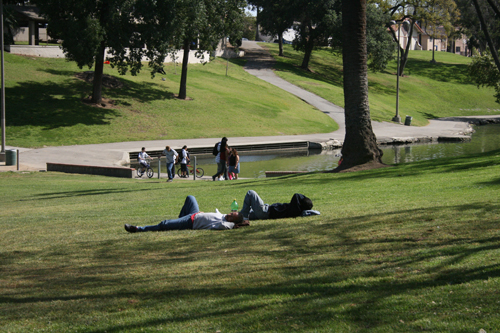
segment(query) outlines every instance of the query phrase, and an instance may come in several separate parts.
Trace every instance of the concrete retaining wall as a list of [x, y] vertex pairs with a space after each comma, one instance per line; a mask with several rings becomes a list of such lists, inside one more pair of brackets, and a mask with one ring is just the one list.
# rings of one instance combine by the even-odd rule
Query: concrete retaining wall
[[[41, 57], [46, 58], [66, 58], [62, 50], [59, 46], [35, 45], [6, 45], [4, 49], [12, 54], [16, 54], [20, 55]], [[204, 59], [196, 58], [196, 51], [190, 51], [189, 58], [188, 62], [192, 64], [195, 63], [209, 62], [210, 58], [208, 52], [204, 52]], [[176, 54], [176, 63], [182, 63], [183, 54], [184, 50], [179, 50]], [[170, 63], [174, 61], [174, 60], [171, 56], [167, 56], [164, 61], [164, 63]], [[146, 62], [150, 60], [144, 56], [143, 61]], [[106, 52], [105, 57], [108, 56]]]
[[92, 166], [86, 165], [63, 164], [61, 163], [47, 163], [47, 171], [52, 171], [69, 173], [82, 174], [87, 174], [109, 176], [114, 177], [129, 178], [133, 178], [135, 168], [117, 167]]

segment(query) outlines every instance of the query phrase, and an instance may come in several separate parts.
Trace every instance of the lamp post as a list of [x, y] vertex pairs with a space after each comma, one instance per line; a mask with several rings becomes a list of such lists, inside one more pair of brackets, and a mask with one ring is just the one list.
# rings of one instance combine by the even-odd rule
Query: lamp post
[[402, 20], [396, 21], [392, 20], [391, 22], [390, 20], [390, 25], [394, 25], [398, 24], [398, 31], [397, 44], [398, 42], [397, 51], [397, 76], [396, 97], [396, 113], [395, 115], [392, 119], [393, 122], [401, 123], [401, 118], [399, 114], [399, 92], [400, 70], [400, 47], [401, 49], [400, 41], [400, 36], [401, 24], [402, 22], [405, 27], [409, 24], [408, 23], [407, 21], [400, 21]]
[[1, 152], [5, 157], [5, 145], [6, 137], [5, 133], [6, 129], [5, 122], [5, 94], [4, 71], [4, 30], [3, 25], [4, 21], [3, 12], [3, 0], [0, 3], [0, 33], [1, 55], [1, 75], [0, 73], [1, 79], [1, 102], [0, 100], [1, 108], [1, 129], [2, 133]]

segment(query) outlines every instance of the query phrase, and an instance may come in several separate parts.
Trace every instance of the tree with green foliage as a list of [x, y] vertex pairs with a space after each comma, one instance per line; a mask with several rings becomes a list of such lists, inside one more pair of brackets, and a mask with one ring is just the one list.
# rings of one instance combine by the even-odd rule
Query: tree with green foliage
[[227, 37], [232, 44], [237, 47], [241, 45], [241, 41], [243, 30], [243, 25], [244, 9], [247, 3], [242, 0], [177, 0], [174, 8], [175, 16], [173, 23], [174, 31], [171, 42], [174, 47], [182, 49], [184, 53], [182, 63], [181, 79], [178, 97], [180, 99], [186, 99], [187, 95], [187, 75], [189, 55], [191, 50], [196, 50], [197, 57], [203, 57], [203, 52], [210, 52], [216, 49], [222, 39], [225, 43]]
[[308, 69], [310, 59], [312, 52], [317, 46], [329, 46], [329, 39], [333, 33], [334, 26], [338, 26], [340, 19], [340, 2], [336, 0], [314, 1], [316, 0], [297, 0], [294, 6], [294, 10], [297, 15], [296, 20], [299, 21], [299, 24], [294, 25], [297, 35], [293, 42], [294, 49], [304, 52], [304, 56], [300, 67], [304, 69]]
[[374, 168], [381, 165], [382, 151], [378, 148], [375, 135], [372, 130], [369, 106], [368, 95], [366, 28], [366, 17], [367, 5], [366, 0], [342, 0], [342, 18], [344, 89], [345, 113], [346, 133], [342, 151], [342, 163], [333, 171], [338, 172], [358, 166], [367, 164]]
[[294, 0], [250, 0], [249, 3], [254, 6], [263, 8], [259, 13], [258, 22], [261, 27], [263, 32], [270, 35], [278, 37], [279, 47], [279, 56], [284, 56], [283, 51], [283, 33], [288, 29], [292, 27], [296, 12], [294, 5]]
[[432, 57], [431, 62], [435, 63], [435, 39], [445, 39], [454, 34], [456, 24], [459, 18], [460, 14], [457, 8], [455, 1], [451, 0], [428, 0], [428, 6], [421, 19], [422, 25], [426, 32], [433, 40]]
[[[458, 19], [459, 11], [456, 10], [456, 6], [454, 0], [397, 0], [393, 1], [372, 1], [380, 4], [381, 8], [385, 8], [390, 15], [395, 19], [401, 22], [408, 19], [409, 24], [407, 32], [408, 36], [412, 36], [414, 28], [416, 23], [428, 21], [430, 25], [435, 27], [437, 37], [438, 25], [449, 27]], [[411, 43], [406, 43], [405, 49], [401, 46], [394, 30], [390, 29], [392, 35], [394, 40], [400, 48], [401, 54], [400, 62], [399, 66], [400, 70], [399, 75], [402, 76], [408, 60], [408, 56], [410, 49]]]
[[[109, 52], [109, 59], [112, 65], [117, 66], [121, 74], [125, 74], [129, 67], [133, 76], [141, 69], [143, 57], [150, 50], [148, 55], [152, 57], [156, 45], [148, 45], [144, 49], [145, 41], [142, 35], [151, 29], [157, 29], [158, 25], [141, 24], [143, 12], [137, 11], [136, 6], [141, 9], [147, 0], [109, 0], [105, 1], [95, 0], [37, 0], [36, 4], [40, 7], [42, 14], [49, 20], [48, 33], [62, 39], [62, 48], [67, 58], [77, 63], [80, 68], [87, 66], [94, 69], [93, 91], [91, 101], [95, 103], [102, 103], [102, 79], [106, 48]], [[153, 55], [160, 59], [164, 59], [165, 54], [159, 52]]]
[[9, 0], [2, 0], [4, 5], [3, 8], [3, 15], [4, 23], [3, 21], [4, 29], [4, 45], [11, 45], [15, 44], [14, 37], [19, 30], [19, 25], [16, 18], [15, 13], [15, 7], [19, 1]]
[[[497, 52], [497, 48], [490, 33], [481, 8], [477, 0], [472, 0], [477, 13], [478, 18], [488, 46], [489, 47], [488, 52], [484, 52], [481, 56], [474, 58], [469, 68], [468, 75], [476, 83], [478, 87], [485, 86], [493, 87], [496, 93], [495, 94], [496, 102], [500, 104], [500, 60]], [[490, 6], [490, 9], [495, 13], [497, 24], [500, 17], [500, 11], [496, 5], [490, 0], [487, 1]]]
[[242, 37], [247, 39], [250, 40], [255, 40], [255, 30], [254, 32], [256, 25], [256, 17], [251, 16], [250, 14], [246, 13], [243, 19], [243, 26], [244, 24]]
[[389, 61], [394, 58], [394, 46], [392, 38], [387, 32], [387, 24], [390, 20], [390, 16], [386, 13], [384, 13], [382, 9], [372, 4], [367, 4], [367, 26], [366, 33], [368, 60], [368, 68], [375, 72], [385, 70]]

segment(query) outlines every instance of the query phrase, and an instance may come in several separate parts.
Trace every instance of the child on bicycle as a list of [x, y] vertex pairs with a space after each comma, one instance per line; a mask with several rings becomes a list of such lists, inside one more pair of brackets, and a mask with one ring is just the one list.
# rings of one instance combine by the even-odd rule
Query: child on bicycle
[[143, 168], [147, 168], [149, 165], [149, 163], [147, 161], [147, 159], [153, 160], [146, 152], [146, 148], [144, 147], [142, 147], [141, 151], [138, 155], [138, 160], [141, 165]]

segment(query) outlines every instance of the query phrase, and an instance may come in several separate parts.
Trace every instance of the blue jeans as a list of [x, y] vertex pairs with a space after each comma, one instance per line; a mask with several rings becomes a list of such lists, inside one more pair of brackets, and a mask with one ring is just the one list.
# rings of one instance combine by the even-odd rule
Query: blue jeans
[[148, 226], [142, 227], [138, 227], [138, 231], [157, 231], [178, 230], [191, 229], [193, 228], [193, 224], [191, 220], [192, 215], [199, 212], [199, 207], [196, 200], [194, 196], [187, 196], [184, 204], [177, 219], [164, 220], [157, 225]]
[[175, 174], [174, 162], [167, 162], [166, 164], [168, 176], [168, 179], [173, 179]]
[[247, 217], [251, 220], [260, 220], [269, 218], [268, 209], [269, 205], [264, 203], [263, 201], [255, 191], [249, 190], [245, 196], [242, 210], [240, 212], [246, 219]]

